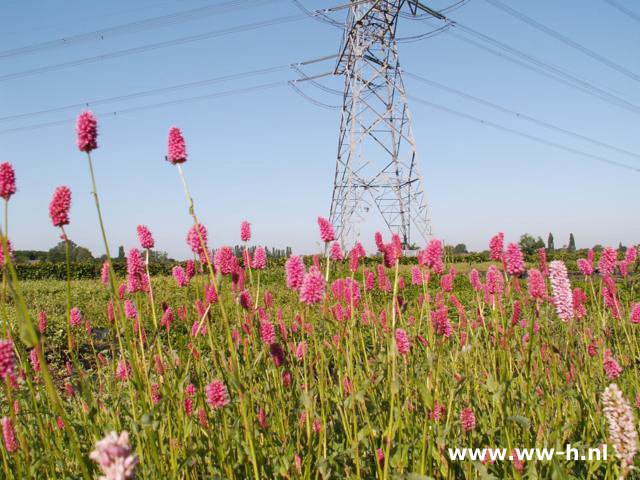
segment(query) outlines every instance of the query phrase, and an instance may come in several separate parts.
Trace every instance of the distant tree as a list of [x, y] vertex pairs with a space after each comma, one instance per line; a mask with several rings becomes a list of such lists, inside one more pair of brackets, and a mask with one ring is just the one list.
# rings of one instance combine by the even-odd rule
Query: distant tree
[[167, 252], [163, 251], [151, 250], [149, 254], [149, 259], [151, 263], [157, 263], [164, 264], [169, 262], [169, 260]]
[[458, 244], [454, 247], [453, 252], [456, 254], [463, 254], [468, 253], [466, 245], [462, 243], [461, 243], [459, 244]]
[[619, 244], [618, 249], [617, 249], [619, 253], [625, 253], [627, 249], [625, 246], [624, 247], [620, 241]]
[[593, 248], [594, 252], [601, 252], [603, 250], [603, 246], [599, 244], [595, 244]]
[[118, 258], [120, 260], [124, 260], [125, 258], [125, 251], [124, 246], [119, 246], [118, 255], [117, 259]]
[[547, 252], [552, 252], [555, 250], [554, 243], [554, 239], [552, 233], [549, 233], [548, 239], [547, 242]]
[[[73, 262], [79, 262], [92, 261], [93, 257], [91, 253], [87, 248], [76, 245], [73, 241], [69, 241], [70, 249], [70, 260]], [[47, 260], [54, 263], [66, 261], [66, 241], [60, 241], [57, 245], [49, 250], [47, 254]]]
[[529, 255], [533, 254], [540, 248], [544, 248], [544, 241], [539, 236], [536, 240], [531, 234], [526, 233], [521, 236], [519, 242], [520, 247], [523, 253]]
[[567, 250], [569, 252], [575, 252], [576, 249], [574, 236], [573, 233], [570, 233], [569, 242]]

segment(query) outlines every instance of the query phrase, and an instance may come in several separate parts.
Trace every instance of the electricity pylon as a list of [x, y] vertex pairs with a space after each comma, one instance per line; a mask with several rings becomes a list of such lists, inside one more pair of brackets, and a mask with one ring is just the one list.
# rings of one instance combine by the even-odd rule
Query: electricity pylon
[[399, 60], [396, 38], [397, 21], [403, 8], [409, 8], [414, 15], [417, 8], [436, 16], [440, 15], [415, 1], [405, 0], [377, 0], [365, 1], [351, 0], [335, 74], [344, 75], [345, 81], [334, 183], [330, 212], [330, 219], [343, 246], [352, 246], [358, 236], [358, 224], [365, 212], [374, 207], [379, 211], [390, 230], [400, 235], [406, 247], [417, 240], [413, 235], [415, 231], [425, 241], [430, 235], [430, 219], [422, 179], [420, 175], [411, 118]]

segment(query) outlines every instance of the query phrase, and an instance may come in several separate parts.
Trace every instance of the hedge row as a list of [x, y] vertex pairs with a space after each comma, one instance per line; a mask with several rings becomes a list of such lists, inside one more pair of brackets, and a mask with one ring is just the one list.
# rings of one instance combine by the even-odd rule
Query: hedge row
[[[30, 264], [17, 264], [16, 267], [19, 278], [25, 280], [57, 279], [62, 280], [66, 279], [66, 264], [42, 262]], [[101, 264], [93, 262], [71, 263], [71, 279], [96, 279], [100, 277]], [[479, 253], [447, 255], [447, 262], [462, 262], [473, 264], [491, 261], [487, 252]], [[175, 263], [152, 263], [149, 267], [151, 275], [170, 275]], [[575, 253], [563, 252], [555, 252], [547, 255], [549, 261], [556, 259], [564, 260], [571, 267], [575, 266], [571, 264], [580, 256]], [[286, 261], [286, 257], [271, 257], [268, 261], [269, 267], [283, 267]], [[118, 276], [122, 277], [126, 275], [126, 263], [120, 261], [112, 263]], [[370, 267], [380, 262], [380, 256], [363, 258], [360, 263]], [[400, 264], [409, 265], [417, 263], [417, 257], [401, 257]], [[526, 255], [525, 260], [533, 265], [538, 262], [537, 255]], [[314, 262], [312, 256], [307, 256], [303, 259], [308, 266]]]

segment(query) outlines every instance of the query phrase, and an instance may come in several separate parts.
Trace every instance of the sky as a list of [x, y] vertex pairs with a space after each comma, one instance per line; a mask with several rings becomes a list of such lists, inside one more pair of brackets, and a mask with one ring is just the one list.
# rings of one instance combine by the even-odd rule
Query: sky
[[[18, 191], [9, 202], [9, 234], [15, 249], [50, 249], [61, 236], [48, 219], [48, 205], [55, 186], [68, 185], [73, 193], [69, 238], [98, 255], [104, 253], [85, 155], [76, 149], [74, 119], [88, 101], [99, 123], [98, 149], [92, 152], [98, 191], [111, 249], [137, 247], [136, 225], [145, 223], [153, 232], [157, 248], [178, 259], [190, 255], [185, 239], [191, 220], [177, 170], [164, 160], [169, 127], [177, 126], [184, 132], [189, 158], [183, 167], [200, 221], [208, 228], [210, 247], [239, 244], [240, 222], [251, 221], [254, 243], [310, 254], [321, 251], [316, 217], [329, 215], [341, 112], [317, 106], [297, 94], [284, 83], [298, 77], [287, 65], [338, 53], [342, 30], [307, 17], [289, 0], [226, 1], [182, 0], [88, 2], [79, 0], [50, 2], [27, 0], [0, 4], [0, 162], [11, 162], [16, 172]], [[639, 114], [589, 95], [492, 54], [446, 32], [415, 42], [398, 45], [403, 70], [635, 154], [629, 155], [553, 131], [406, 77], [407, 94], [482, 119], [485, 123], [469, 120], [409, 99], [421, 171], [430, 211], [433, 235], [449, 244], [465, 243], [472, 250], [485, 250], [492, 235], [503, 230], [507, 241], [517, 241], [524, 232], [544, 238], [552, 231], [557, 247], [567, 243], [572, 232], [578, 247], [640, 243], [640, 171], [613, 165], [489, 127], [486, 121], [640, 169]], [[455, 21], [561, 68], [636, 105], [640, 105], [639, 79], [631, 78], [508, 15], [485, 0], [472, 0], [448, 14]], [[635, 74], [640, 75], [640, 24], [601, 0], [506, 1], [513, 8]], [[63, 38], [199, 8], [211, 7], [186, 21], [121, 33], [89, 36], [86, 41], [60, 45]], [[111, 53], [282, 17], [293, 18], [285, 22], [117, 56]], [[282, 68], [266, 73], [99, 104], [93, 101], [278, 66]], [[440, 26], [436, 21], [400, 19], [398, 36], [418, 35]], [[304, 93], [323, 104], [338, 106], [342, 97], [301, 83]], [[362, 240], [369, 251], [373, 245], [372, 232], [382, 227], [380, 219], [371, 214], [362, 227]], [[308, 75], [332, 72], [336, 58], [305, 66]], [[325, 86], [341, 91], [345, 80], [332, 75], [318, 80]], [[214, 94], [274, 83], [278, 85], [225, 96]], [[301, 1], [308, 9], [330, 7], [341, 3]], [[33, 52], [15, 49], [51, 41], [53, 46]], [[7, 118], [71, 105], [76, 107], [17, 118]], [[438, 10], [454, 1], [424, 0]], [[640, 14], [640, 6], [631, 0], [618, 1]], [[345, 9], [332, 15], [343, 22]], [[208, 96], [197, 101], [178, 102], [186, 98]], [[78, 62], [102, 56], [99, 61]]]

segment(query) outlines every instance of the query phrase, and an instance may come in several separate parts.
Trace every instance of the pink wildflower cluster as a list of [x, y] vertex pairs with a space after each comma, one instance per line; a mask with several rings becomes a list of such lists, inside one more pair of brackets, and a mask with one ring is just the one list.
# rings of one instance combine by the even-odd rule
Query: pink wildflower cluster
[[490, 259], [496, 261], [502, 261], [504, 252], [503, 250], [504, 238], [504, 233], [500, 232], [491, 238], [489, 245]]
[[80, 114], [77, 119], [76, 125], [77, 145], [80, 151], [83, 151], [88, 153], [97, 148], [97, 121], [91, 112], [86, 111]]
[[320, 231], [320, 235], [323, 242], [329, 243], [335, 240], [335, 236], [334, 229], [330, 222], [326, 218], [318, 217], [317, 222], [319, 226]]
[[138, 457], [132, 454], [132, 450], [129, 444], [129, 439], [128, 432], [124, 431], [119, 435], [113, 430], [95, 444], [95, 449], [89, 454], [89, 458], [96, 462], [101, 468], [103, 475], [100, 479], [109, 480], [127, 480], [135, 478], [135, 468], [138, 463]]
[[228, 393], [225, 384], [221, 381], [215, 378], [212, 382], [207, 385], [206, 390], [206, 400], [210, 407], [216, 409], [220, 409], [229, 403]]
[[308, 273], [306, 273], [300, 286], [300, 302], [310, 305], [321, 303], [324, 299], [325, 287], [325, 282], [324, 277], [318, 268], [312, 265]]
[[432, 239], [428, 244], [426, 248], [418, 253], [418, 258], [420, 265], [425, 265], [431, 269], [435, 273], [439, 274], [444, 272], [444, 264], [443, 260], [444, 248], [442, 242], [437, 239]]
[[69, 224], [69, 212], [71, 204], [71, 192], [69, 188], [65, 186], [59, 186], [54, 192], [53, 197], [49, 205], [49, 214], [53, 224], [56, 227], [60, 227]]
[[571, 287], [565, 263], [556, 259], [549, 264], [550, 274], [550, 278], [552, 289], [554, 302], [558, 316], [562, 321], [568, 321], [572, 319], [574, 315]]
[[187, 160], [186, 145], [180, 129], [173, 127], [169, 129], [168, 140], [168, 147], [167, 160], [174, 165], [177, 164], [183, 163]]
[[137, 232], [140, 244], [143, 249], [154, 249], [154, 240], [150, 231], [146, 226], [142, 225], [137, 225]]

